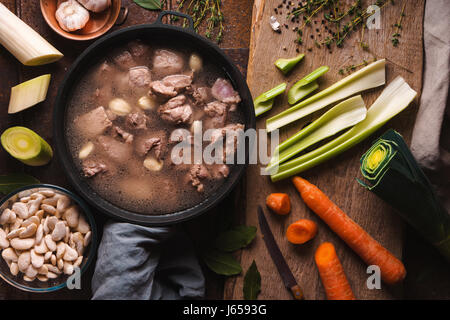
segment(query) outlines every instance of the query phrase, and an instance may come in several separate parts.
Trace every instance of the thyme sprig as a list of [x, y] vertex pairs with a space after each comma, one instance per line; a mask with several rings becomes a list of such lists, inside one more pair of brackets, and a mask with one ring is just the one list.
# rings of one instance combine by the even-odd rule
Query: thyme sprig
[[399, 42], [399, 37], [401, 37], [400, 31], [402, 30], [402, 21], [405, 14], [406, 1], [404, 1], [399, 19], [393, 26], [395, 28], [395, 32], [393, 33], [391, 41], [394, 47], [397, 47], [400, 41]]
[[[190, 15], [194, 22], [194, 28], [197, 33], [204, 23], [206, 29], [204, 35], [211, 40], [215, 35], [215, 40], [219, 43], [223, 40], [224, 26], [223, 24], [224, 18], [221, 8], [222, 3], [221, 0], [180, 0], [180, 1], [177, 7], [177, 11], [184, 12]], [[184, 28], [187, 23], [186, 18], [183, 23]], [[172, 20], [175, 21], [176, 18]]]

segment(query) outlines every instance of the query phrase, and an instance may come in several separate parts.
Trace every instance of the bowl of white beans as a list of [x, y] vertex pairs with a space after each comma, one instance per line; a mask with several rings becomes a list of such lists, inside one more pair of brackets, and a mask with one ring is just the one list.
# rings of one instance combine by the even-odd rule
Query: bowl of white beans
[[21, 188], [4, 197], [0, 202], [0, 277], [9, 284], [19, 289], [30, 292], [48, 292], [58, 290], [66, 287], [68, 283], [75, 287], [81, 282], [81, 276], [94, 258], [97, 239], [95, 221], [88, 207], [82, 199], [66, 189], [52, 185], [40, 184]]

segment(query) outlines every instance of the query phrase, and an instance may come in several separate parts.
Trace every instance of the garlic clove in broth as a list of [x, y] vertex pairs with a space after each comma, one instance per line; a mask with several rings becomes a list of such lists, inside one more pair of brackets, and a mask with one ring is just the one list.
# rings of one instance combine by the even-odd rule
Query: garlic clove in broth
[[141, 109], [146, 110], [154, 110], [158, 105], [156, 99], [152, 97], [146, 96], [142, 96], [138, 101], [138, 105]]
[[195, 72], [199, 72], [202, 68], [203, 67], [203, 63], [202, 59], [198, 54], [194, 53], [190, 55], [189, 62], [189, 66], [191, 70]]
[[94, 145], [93, 143], [89, 141], [83, 146], [79, 152], [79, 159], [85, 159], [91, 154], [94, 149]]
[[61, 3], [55, 13], [55, 17], [59, 24], [62, 29], [69, 32], [74, 31], [81, 29], [86, 25], [89, 20], [89, 12], [81, 5], [75, 0], [68, 0], [68, 1]]
[[161, 170], [163, 166], [163, 162], [156, 159], [152, 157], [148, 157], [144, 160], [143, 164], [145, 168], [151, 171], [159, 171]]
[[84, 7], [90, 11], [95, 12], [100, 12], [106, 10], [111, 4], [111, 0], [78, 0], [78, 2], [82, 4]]
[[109, 106], [108, 104], [110, 110], [117, 115], [122, 116], [124, 116], [131, 112], [131, 107], [124, 99], [118, 98], [114, 98], [109, 102]]

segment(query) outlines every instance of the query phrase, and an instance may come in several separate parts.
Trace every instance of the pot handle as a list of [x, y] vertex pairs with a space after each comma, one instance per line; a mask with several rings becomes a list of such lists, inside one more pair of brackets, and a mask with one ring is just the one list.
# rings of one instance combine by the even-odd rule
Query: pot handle
[[167, 15], [172, 15], [181, 17], [187, 19], [189, 23], [189, 28], [192, 30], [194, 30], [194, 24], [193, 20], [190, 15], [185, 14], [180, 12], [167, 10], [165, 10], [160, 12], [155, 23], [158, 24], [166, 24], [164, 23], [163, 23], [162, 18]]

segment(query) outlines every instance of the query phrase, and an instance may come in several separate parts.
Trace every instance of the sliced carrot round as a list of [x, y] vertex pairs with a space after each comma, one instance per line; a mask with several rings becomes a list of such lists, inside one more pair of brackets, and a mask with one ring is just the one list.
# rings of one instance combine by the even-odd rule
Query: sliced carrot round
[[286, 232], [286, 236], [289, 242], [296, 244], [302, 244], [314, 238], [317, 233], [317, 227], [316, 223], [310, 220], [306, 219], [300, 219], [289, 226]]

